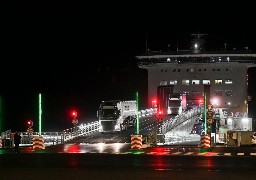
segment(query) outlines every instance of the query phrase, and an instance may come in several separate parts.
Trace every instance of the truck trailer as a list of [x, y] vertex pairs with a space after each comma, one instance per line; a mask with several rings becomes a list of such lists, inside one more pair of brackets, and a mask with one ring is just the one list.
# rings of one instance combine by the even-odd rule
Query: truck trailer
[[109, 100], [107, 101], [102, 101], [100, 104], [97, 114], [99, 122], [99, 132], [104, 133], [117, 132], [121, 132], [126, 130], [131, 127], [135, 127], [136, 123], [136, 101], [134, 100], [125, 101], [117, 100]]

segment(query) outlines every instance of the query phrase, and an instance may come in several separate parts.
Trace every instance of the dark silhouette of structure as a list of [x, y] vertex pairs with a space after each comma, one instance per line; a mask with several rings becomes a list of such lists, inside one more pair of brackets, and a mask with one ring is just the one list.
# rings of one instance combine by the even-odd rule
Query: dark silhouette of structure
[[15, 153], [19, 153], [19, 145], [21, 141], [21, 137], [16, 130], [14, 137]]

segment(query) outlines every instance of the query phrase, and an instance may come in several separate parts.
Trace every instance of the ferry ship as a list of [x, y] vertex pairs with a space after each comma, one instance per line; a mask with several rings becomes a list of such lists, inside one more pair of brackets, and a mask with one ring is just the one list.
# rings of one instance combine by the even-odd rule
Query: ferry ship
[[[163, 108], [166, 104], [169, 94], [178, 93], [186, 97], [184, 110], [202, 105], [204, 98], [205, 85], [209, 85], [210, 89], [210, 101], [216, 112], [220, 112], [222, 120], [225, 121], [228, 116], [241, 116], [248, 117], [248, 104], [251, 99], [251, 95], [248, 92], [248, 71], [251, 69], [256, 67], [256, 53], [247, 48], [243, 50], [230, 50], [208, 51], [204, 50], [202, 40], [202, 36], [199, 34], [194, 34], [196, 35], [192, 42], [193, 46], [190, 50], [181, 50], [164, 52], [160, 51], [150, 51], [148, 50], [143, 54], [136, 56], [139, 68], [148, 70], [148, 106], [151, 107], [153, 101], [158, 100], [158, 109], [161, 103]], [[167, 109], [164, 113], [168, 113]]]

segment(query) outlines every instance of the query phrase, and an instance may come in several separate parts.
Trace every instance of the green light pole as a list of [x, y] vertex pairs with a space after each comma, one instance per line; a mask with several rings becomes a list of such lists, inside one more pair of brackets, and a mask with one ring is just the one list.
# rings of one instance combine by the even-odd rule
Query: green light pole
[[136, 111], [137, 116], [136, 127], [136, 132], [138, 136], [139, 134], [139, 121], [138, 108], [138, 92], [136, 92], [136, 101], [137, 101], [136, 105], [136, 109], [137, 113]]
[[42, 113], [42, 106], [41, 108], [42, 104], [42, 100], [41, 93], [39, 93], [39, 135], [41, 135], [42, 126], [41, 125], [42, 117], [41, 119]]

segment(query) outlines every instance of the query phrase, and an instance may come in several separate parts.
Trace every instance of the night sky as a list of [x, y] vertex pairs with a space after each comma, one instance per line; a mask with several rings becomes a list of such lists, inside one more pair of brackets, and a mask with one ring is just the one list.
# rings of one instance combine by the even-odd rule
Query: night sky
[[70, 113], [72, 109], [78, 110], [78, 118], [80, 123], [86, 123], [96, 119], [96, 111], [101, 101], [111, 99], [135, 99], [135, 92], [139, 92], [139, 101], [141, 109], [147, 107], [147, 72], [137, 67], [135, 56], [144, 53], [146, 48], [146, 36], [148, 50], [165, 51], [170, 43], [171, 49], [175, 51], [178, 43], [180, 49], [190, 49], [191, 33], [207, 33], [207, 49], [223, 49], [226, 42], [228, 48], [242, 48], [247, 46], [251, 49], [256, 49], [256, 39], [253, 16], [253, 12], [250, 5], [246, 6], [240, 5], [231, 10], [227, 4], [220, 7], [216, 4], [208, 7], [201, 4], [201, 8], [197, 5], [184, 7], [178, 4], [170, 6], [162, 5], [149, 6], [134, 4], [99, 4], [92, 5], [83, 4], [79, 1], [66, 2], [50, 1], [24, 2], [14, 1], [1, 2], [0, 10], [2, 19], [1, 24], [1, 35], [0, 39], [1, 49], [0, 93], [2, 100], [1, 109], [2, 125], [1, 132], [9, 129], [21, 131], [26, 131], [27, 127], [25, 123], [28, 119], [33, 119], [35, 128], [38, 129], [38, 94], [42, 92], [43, 100], [43, 131], [60, 131], [66, 128], [72, 127]]

